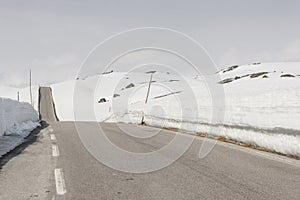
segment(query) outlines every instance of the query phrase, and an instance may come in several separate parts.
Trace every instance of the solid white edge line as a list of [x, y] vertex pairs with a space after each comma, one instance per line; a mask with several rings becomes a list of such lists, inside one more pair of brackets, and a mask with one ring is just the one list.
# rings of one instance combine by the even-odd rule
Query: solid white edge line
[[53, 144], [52, 147], [52, 156], [54, 157], [58, 157], [59, 155], [59, 150], [57, 145], [55, 144]]
[[56, 140], [56, 136], [54, 134], [50, 134], [50, 140], [55, 141]]
[[55, 169], [54, 171], [55, 179], [56, 187], [56, 191], [58, 195], [63, 195], [67, 192], [66, 189], [65, 183], [63, 175], [62, 169]]

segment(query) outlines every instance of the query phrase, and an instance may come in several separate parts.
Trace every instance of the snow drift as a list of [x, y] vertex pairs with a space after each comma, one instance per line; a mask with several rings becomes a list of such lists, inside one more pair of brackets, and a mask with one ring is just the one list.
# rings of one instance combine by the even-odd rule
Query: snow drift
[[24, 142], [24, 138], [28, 136], [32, 130], [39, 126], [39, 121], [38, 123], [39, 118], [37, 113], [34, 109], [30, 104], [25, 102], [21, 103], [12, 99], [0, 98], [0, 157], [12, 150], [16, 147]]
[[39, 120], [38, 115], [36, 111], [29, 103], [24, 103], [26, 102], [21, 103], [14, 100], [2, 98], [0, 98], [0, 136], [14, 134], [24, 135], [23, 130], [28, 130], [36, 127], [36, 122]]

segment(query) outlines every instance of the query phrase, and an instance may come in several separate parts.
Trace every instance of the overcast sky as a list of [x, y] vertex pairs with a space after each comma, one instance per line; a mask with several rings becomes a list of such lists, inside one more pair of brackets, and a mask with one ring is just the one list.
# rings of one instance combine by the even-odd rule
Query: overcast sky
[[221, 1], [204, 1], [196, 0], [192, 1], [162, 0], [135, 1], [125, 0], [114, 1], [110, 0], [104, 1], [73, 0], [68, 1], [16, 0], [0, 0], [0, 86], [24, 87], [27, 83], [28, 70], [32, 67], [34, 84], [48, 84], [74, 78], [80, 64], [94, 46], [113, 34], [133, 28], [149, 26], [162, 27], [174, 29], [184, 33], [194, 38], [205, 47], [217, 65], [223, 67], [228, 65], [258, 62], [293, 61], [300, 61], [300, 1], [277, 0]]

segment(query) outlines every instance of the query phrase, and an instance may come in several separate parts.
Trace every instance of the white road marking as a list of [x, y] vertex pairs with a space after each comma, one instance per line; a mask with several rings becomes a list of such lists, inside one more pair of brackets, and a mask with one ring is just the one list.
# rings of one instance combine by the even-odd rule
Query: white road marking
[[56, 187], [56, 191], [58, 195], [63, 195], [67, 192], [66, 190], [65, 181], [64, 181], [62, 169], [55, 169], [54, 171], [55, 179]]
[[54, 157], [58, 157], [59, 155], [59, 150], [58, 146], [53, 144], [52, 147], [52, 156]]
[[53, 132], [53, 129], [51, 128], [48, 130], [51, 132]]
[[56, 141], [56, 136], [54, 134], [50, 134], [50, 140], [55, 141]]

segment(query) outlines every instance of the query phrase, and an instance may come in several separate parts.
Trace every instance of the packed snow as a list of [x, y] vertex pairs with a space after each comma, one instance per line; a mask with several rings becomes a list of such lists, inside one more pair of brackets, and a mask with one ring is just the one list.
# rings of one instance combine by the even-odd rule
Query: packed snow
[[0, 147], [0, 157], [13, 149], [24, 141], [24, 138], [28, 136], [32, 130], [39, 126], [39, 121], [38, 123], [39, 118], [36, 110], [28, 103], [15, 101], [15, 100], [3, 98], [0, 98]]

